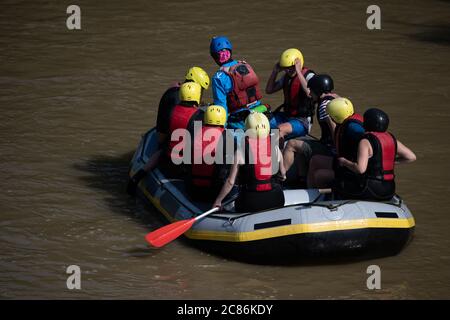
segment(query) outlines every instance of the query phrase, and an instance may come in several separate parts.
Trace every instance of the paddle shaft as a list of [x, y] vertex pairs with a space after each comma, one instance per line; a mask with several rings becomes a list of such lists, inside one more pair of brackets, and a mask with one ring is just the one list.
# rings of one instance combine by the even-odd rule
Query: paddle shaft
[[213, 208], [194, 218], [197, 221], [207, 216], [208, 215], [217, 211], [219, 211], [220, 208], [218, 207], [214, 207], [216, 208]]

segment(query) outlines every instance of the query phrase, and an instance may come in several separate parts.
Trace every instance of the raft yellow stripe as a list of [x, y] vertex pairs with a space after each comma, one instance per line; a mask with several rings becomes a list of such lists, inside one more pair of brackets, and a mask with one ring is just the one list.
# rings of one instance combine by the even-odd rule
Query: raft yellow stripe
[[[369, 228], [404, 228], [408, 229], [415, 226], [415, 221], [412, 217], [408, 219], [380, 218], [361, 219], [338, 221], [331, 221], [307, 224], [301, 224], [275, 227], [251, 231], [243, 232], [210, 231], [204, 230], [190, 230], [184, 234], [190, 239], [203, 240], [208, 240], [234, 242], [241, 242], [259, 240], [270, 238], [306, 233], [312, 233]], [[158, 199], [153, 197], [145, 188], [140, 188], [157, 209], [171, 222], [175, 221], [165, 209], [161, 205]]]
[[234, 242], [241, 242], [257, 240], [306, 233], [317, 233], [321, 232], [345, 230], [369, 228], [411, 228], [415, 225], [414, 218], [404, 219], [374, 218], [372, 219], [363, 219], [339, 221], [339, 222], [334, 221], [309, 224], [301, 224], [269, 228], [245, 232], [231, 232], [213, 231], [191, 230], [186, 233], [186, 236], [192, 239], [203, 240], [210, 240]]

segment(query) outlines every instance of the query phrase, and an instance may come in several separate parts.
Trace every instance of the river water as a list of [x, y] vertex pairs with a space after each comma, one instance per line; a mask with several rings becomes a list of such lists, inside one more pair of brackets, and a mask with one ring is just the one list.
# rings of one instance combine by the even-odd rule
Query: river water
[[[368, 1], [308, 1], [266, 0], [250, 3], [231, 0], [215, 4], [210, 1], [76, 1], [81, 9], [81, 30], [67, 30], [66, 23], [68, 1], [18, 1], [2, 0], [0, 9], [0, 298], [95, 298], [158, 299], [215, 298], [219, 299], [388, 298], [450, 298], [449, 178], [450, 174], [448, 127], [450, 123], [449, 100], [450, 84], [450, 2], [436, 0], [380, 1], [382, 30], [369, 31], [366, 26]], [[210, 37], [225, 33], [233, 40], [235, 57], [250, 62], [260, 76], [263, 88], [281, 51], [290, 47], [299, 47], [304, 53], [306, 65], [318, 72], [325, 72], [334, 76], [337, 93], [350, 98], [361, 113], [370, 106], [382, 107], [391, 116], [391, 131], [417, 154], [417, 162], [397, 168], [398, 192], [408, 204], [416, 219], [416, 235], [412, 243], [397, 256], [361, 262], [299, 266], [262, 266], [246, 264], [211, 255], [177, 241], [161, 250], [150, 250], [142, 237], [162, 223], [156, 211], [124, 193], [129, 159], [142, 134], [155, 124], [158, 100], [171, 81], [181, 80], [188, 66], [200, 65], [212, 75], [217, 67], [208, 54]], [[372, 264], [380, 265], [382, 273], [382, 290], [370, 291], [366, 288], [366, 268]], [[82, 269], [82, 290], [67, 290], [66, 285], [66, 268], [74, 263]], [[265, 102], [278, 106], [282, 98], [280, 93], [265, 98]]]

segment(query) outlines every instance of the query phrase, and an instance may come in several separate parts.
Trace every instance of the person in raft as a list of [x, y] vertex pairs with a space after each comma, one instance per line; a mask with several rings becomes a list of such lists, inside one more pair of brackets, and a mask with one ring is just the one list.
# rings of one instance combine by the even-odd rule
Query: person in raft
[[[179, 96], [180, 102], [172, 108], [172, 111], [170, 115], [168, 137], [171, 137], [173, 132], [178, 129], [192, 130], [195, 120], [201, 121], [201, 111], [198, 107], [201, 99], [201, 86], [194, 82], [187, 82], [180, 85]], [[185, 142], [190, 138], [186, 136], [186, 131], [176, 140], [171, 139], [162, 147], [160, 158], [162, 158], [166, 161], [160, 160], [161, 168], [167, 172], [170, 176], [179, 176], [184, 174], [184, 167], [181, 163], [183, 158], [183, 151], [185, 147]], [[146, 170], [141, 170], [131, 178], [135, 192], [140, 179], [146, 174]]]
[[[170, 119], [174, 107], [180, 102], [179, 97], [179, 93], [182, 83], [177, 82], [166, 90], [162, 96], [159, 103], [157, 117], [156, 130], [158, 134], [158, 150], [149, 160], [143, 168], [137, 172], [134, 176], [130, 178], [127, 187], [127, 193], [131, 195], [135, 194], [137, 185], [142, 178], [157, 165], [161, 156], [163, 150], [170, 139], [169, 132], [169, 127]], [[184, 83], [194, 82], [199, 84], [202, 88], [202, 91], [209, 89], [210, 81], [208, 74], [200, 67], [195, 66], [188, 69], [187, 74], [186, 72]]]
[[394, 137], [391, 133], [387, 131], [389, 124], [389, 118], [387, 114], [380, 109], [372, 108], [363, 113], [364, 127], [366, 131], [358, 146], [356, 162], [340, 156], [337, 160], [339, 166], [347, 168], [353, 174], [349, 174], [339, 177], [336, 181], [334, 193], [341, 199], [358, 199], [380, 201], [390, 200], [395, 194], [395, 182], [394, 167], [395, 163], [409, 163], [416, 160], [415, 154], [408, 148]]
[[[189, 166], [187, 179], [188, 191], [190, 195], [194, 200], [207, 201], [211, 201], [215, 199], [222, 187], [224, 181], [227, 175], [228, 163], [231, 163], [225, 158], [227, 155], [227, 139], [232, 139], [233, 137], [228, 137], [225, 127], [227, 115], [224, 107], [216, 105], [209, 105], [205, 111], [201, 129], [197, 132], [193, 131], [192, 156], [193, 161]], [[231, 157], [234, 153], [233, 149], [230, 153]]]
[[309, 163], [313, 155], [322, 155], [332, 157], [334, 153], [333, 136], [336, 124], [330, 117], [327, 111], [328, 104], [334, 99], [339, 97], [334, 91], [334, 83], [332, 78], [326, 74], [319, 74], [308, 80], [308, 86], [314, 107], [317, 106], [316, 113], [317, 120], [321, 130], [321, 136], [319, 140], [311, 139], [306, 140], [300, 139], [290, 139], [283, 150], [283, 158], [286, 171], [288, 171], [295, 162], [297, 166], [296, 170], [297, 182], [302, 183], [302, 185], [306, 185], [306, 176], [308, 171]]
[[[311, 125], [311, 118], [315, 112], [309, 96], [308, 81], [314, 77], [315, 72], [304, 66], [304, 59], [302, 54], [298, 49], [292, 48], [286, 50], [281, 54], [279, 62], [275, 64], [266, 86], [266, 94], [272, 94], [283, 89], [284, 99], [284, 103], [273, 114], [271, 121], [271, 127], [277, 127], [280, 131], [280, 139], [287, 139], [304, 136], [309, 133]], [[285, 74], [278, 80], [275, 79], [282, 70]]]
[[269, 121], [264, 114], [256, 112], [251, 112], [245, 120], [246, 134], [243, 151], [239, 148], [235, 154], [235, 161], [231, 168], [230, 173], [212, 207], [221, 207], [223, 199], [227, 196], [234, 186], [237, 178], [240, 185], [239, 195], [235, 203], [236, 212], [254, 212], [284, 206], [285, 199], [283, 191], [281, 187], [276, 181], [275, 176], [279, 173], [281, 175], [285, 175], [282, 156], [280, 151], [278, 145], [272, 146], [270, 136], [270, 126]]
[[337, 157], [344, 157], [352, 161], [356, 160], [358, 144], [364, 134], [363, 119], [361, 115], [355, 112], [351, 101], [346, 98], [340, 97], [332, 100], [327, 107], [327, 112], [336, 125], [333, 135], [334, 146], [336, 154], [332, 156], [319, 154], [315, 155], [311, 158], [307, 179], [308, 187], [313, 188], [327, 188], [331, 186], [334, 179], [341, 175], [348, 174], [348, 169], [342, 167], [338, 167], [336, 161]]
[[245, 129], [245, 120], [250, 110], [261, 112], [267, 112], [267, 107], [261, 104], [260, 100], [262, 96], [259, 84], [259, 79], [251, 65], [244, 61], [233, 60], [232, 56], [233, 46], [228, 38], [224, 36], [212, 37], [210, 45], [210, 53], [215, 62], [221, 68], [213, 75], [212, 82], [213, 103], [224, 107], [228, 112], [227, 128], [234, 129]]

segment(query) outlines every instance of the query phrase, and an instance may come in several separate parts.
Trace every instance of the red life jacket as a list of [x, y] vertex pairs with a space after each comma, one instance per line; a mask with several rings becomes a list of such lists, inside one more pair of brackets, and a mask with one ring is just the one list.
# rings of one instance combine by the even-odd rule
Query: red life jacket
[[243, 108], [248, 108], [253, 103], [262, 98], [262, 96], [259, 85], [259, 79], [251, 66], [244, 61], [239, 61], [238, 63], [230, 67], [221, 67], [221, 70], [227, 74], [232, 79], [232, 90], [228, 93], [227, 98], [228, 112], [230, 114]]
[[[311, 100], [302, 88], [300, 80], [297, 75], [292, 78], [286, 75], [285, 75], [283, 84], [284, 100], [285, 105], [284, 109], [287, 114], [291, 117], [308, 117], [313, 115], [313, 110]], [[301, 70], [303, 77], [311, 70], [305, 67]]]
[[192, 184], [197, 187], [212, 187], [215, 179], [218, 165], [214, 163], [210, 164], [205, 163], [205, 158], [208, 157], [214, 159], [217, 147], [224, 147], [223, 133], [225, 129], [223, 127], [211, 126], [203, 126], [201, 131], [194, 137], [193, 148], [193, 161], [191, 167]]
[[[178, 140], [172, 141], [171, 136], [174, 131], [178, 129], [188, 129], [194, 119], [194, 116], [198, 111], [197, 107], [178, 104], [173, 109], [171, 113], [169, 125], [169, 134], [170, 138], [167, 151], [167, 155], [171, 158], [173, 152], [174, 157], [182, 158], [183, 151], [185, 146], [185, 142], [188, 137], [184, 135]], [[184, 143], [179, 143], [181, 139]]]
[[268, 137], [264, 139], [260, 139], [247, 137], [245, 141], [245, 163], [241, 169], [241, 175], [242, 183], [247, 191], [255, 191], [257, 192], [273, 190], [272, 181], [272, 165], [271, 144], [270, 135]]
[[397, 142], [394, 136], [387, 132], [367, 132], [364, 137], [366, 139], [370, 142], [373, 150], [373, 156], [369, 160], [365, 175], [366, 177], [379, 180], [390, 181], [394, 180], [394, 169], [395, 159], [397, 152]]
[[355, 113], [346, 119], [345, 119], [343, 123], [336, 126], [335, 133], [335, 145], [338, 158], [339, 157], [344, 157], [351, 161], [355, 161], [357, 156], [357, 152], [358, 146], [360, 139], [355, 139], [355, 141], [344, 141], [345, 132], [348, 128], [349, 124], [356, 123], [363, 126], [363, 117], [359, 114]]

